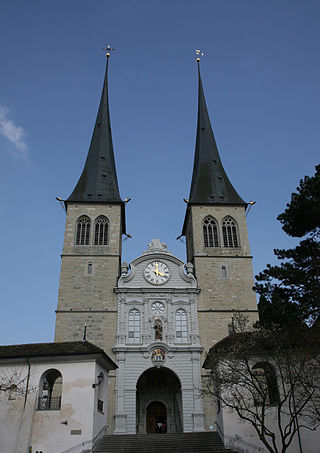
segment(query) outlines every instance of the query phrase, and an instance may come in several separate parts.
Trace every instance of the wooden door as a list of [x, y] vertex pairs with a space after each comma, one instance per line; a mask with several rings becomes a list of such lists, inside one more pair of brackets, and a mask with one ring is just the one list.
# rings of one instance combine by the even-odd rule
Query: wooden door
[[146, 429], [147, 433], [156, 433], [157, 431], [157, 423], [161, 423], [167, 425], [166, 414], [166, 408], [164, 404], [160, 402], [151, 402], [147, 408], [147, 412]]

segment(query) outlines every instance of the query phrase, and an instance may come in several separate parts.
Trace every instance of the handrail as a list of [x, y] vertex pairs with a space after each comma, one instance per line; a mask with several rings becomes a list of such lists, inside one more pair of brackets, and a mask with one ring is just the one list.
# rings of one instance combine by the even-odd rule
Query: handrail
[[219, 424], [217, 423], [219, 422], [215, 422], [216, 425], [218, 429], [219, 434], [222, 440], [223, 442], [224, 440], [224, 436], [225, 438], [223, 431], [221, 429]]
[[[81, 452], [80, 447], [88, 447], [88, 452], [92, 451], [92, 441], [91, 440], [87, 441], [84, 441], [60, 453], [70, 453]], [[85, 449], [84, 451], [86, 451]]]
[[236, 438], [235, 436], [227, 435], [223, 436], [226, 438], [227, 438], [232, 441], [232, 446], [237, 447], [237, 444], [242, 444], [249, 447], [254, 449], [258, 452], [265, 452], [265, 451], [264, 447], [261, 447], [246, 441], [241, 438]]
[[104, 425], [101, 429], [92, 440], [92, 447], [93, 449], [96, 445], [96, 444], [105, 433], [106, 435], [106, 431], [108, 427], [108, 425]]
[[[104, 425], [102, 429], [97, 433], [95, 437], [91, 440], [84, 441], [60, 453], [81, 453], [86, 451], [91, 452], [94, 447], [95, 447], [97, 443], [104, 434], [108, 426], [109, 425]], [[82, 446], [82, 451], [80, 449]], [[85, 448], [88, 447], [87, 449]]]

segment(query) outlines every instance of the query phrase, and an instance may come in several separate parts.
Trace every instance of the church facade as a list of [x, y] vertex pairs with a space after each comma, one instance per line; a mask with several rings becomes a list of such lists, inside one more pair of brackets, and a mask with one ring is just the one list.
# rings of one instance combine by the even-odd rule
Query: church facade
[[122, 274], [115, 289], [118, 296], [118, 316], [116, 341], [114, 349], [119, 368], [116, 393], [115, 433], [151, 433], [157, 431], [157, 423], [164, 423], [166, 432], [200, 431], [204, 429], [202, 403], [199, 393], [201, 385], [200, 360], [201, 347], [197, 319], [197, 296], [199, 292], [193, 273], [193, 267], [190, 263], [186, 270], [183, 262], [167, 251], [165, 244], [153, 239], [147, 249], [140, 257], [133, 261], [129, 272], [125, 263], [122, 267]]
[[186, 264], [171, 254], [159, 239], [152, 239], [146, 251], [129, 265], [122, 262], [121, 249], [122, 235], [126, 233], [125, 218], [125, 202], [120, 196], [112, 141], [108, 97], [108, 75], [109, 55], [107, 64], [101, 99], [92, 139], [82, 174], [72, 194], [64, 201], [66, 209], [66, 223], [56, 320], [55, 341], [74, 341], [82, 338], [84, 325], [87, 325], [88, 340], [100, 347], [116, 362], [118, 368], [114, 374], [110, 373], [109, 384], [108, 416], [109, 434], [166, 432], [190, 432], [215, 430], [216, 415], [212, 403], [199, 397], [204, 352], [231, 331], [235, 312], [245, 314], [251, 325], [257, 318], [256, 298], [253, 289], [253, 277], [245, 214], [247, 206], [230, 182], [222, 165], [212, 130], [206, 105], [199, 67], [199, 96], [197, 134], [192, 182], [182, 232], [186, 239], [187, 257]]

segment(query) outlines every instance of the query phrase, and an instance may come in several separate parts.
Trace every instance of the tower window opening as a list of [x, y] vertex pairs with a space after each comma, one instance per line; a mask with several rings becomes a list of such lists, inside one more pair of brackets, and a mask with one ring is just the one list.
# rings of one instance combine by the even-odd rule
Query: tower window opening
[[88, 264], [87, 273], [88, 275], [92, 275], [92, 271], [93, 265], [90, 261]]
[[108, 222], [107, 218], [103, 216], [100, 216], [96, 219], [95, 224], [95, 225], [94, 245], [107, 245], [108, 243]]
[[90, 237], [90, 226], [91, 222], [89, 218], [87, 216], [83, 216], [78, 219], [77, 223], [76, 238], [76, 245], [89, 245]]
[[222, 230], [224, 247], [229, 247], [234, 248], [239, 247], [238, 233], [236, 223], [231, 217], [227, 217], [223, 220], [222, 225]]
[[186, 343], [188, 340], [188, 332], [187, 319], [187, 315], [186, 311], [182, 309], [177, 309], [175, 318], [176, 324], [176, 342], [179, 343]]
[[219, 247], [219, 245], [218, 230], [216, 221], [212, 218], [208, 217], [204, 219], [203, 226], [203, 232], [204, 246], [207, 247]]
[[137, 309], [133, 309], [129, 311], [128, 326], [128, 343], [139, 343], [140, 341], [140, 313]]

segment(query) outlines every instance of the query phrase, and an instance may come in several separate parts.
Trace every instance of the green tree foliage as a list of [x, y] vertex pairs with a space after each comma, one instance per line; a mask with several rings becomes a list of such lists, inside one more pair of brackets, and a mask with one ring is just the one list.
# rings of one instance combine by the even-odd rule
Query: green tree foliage
[[259, 304], [260, 324], [266, 326], [276, 324], [282, 327], [307, 322], [312, 322], [320, 316], [320, 165], [317, 165], [315, 176], [311, 177], [306, 176], [300, 183], [297, 189], [297, 193], [292, 193], [291, 202], [287, 204], [286, 210], [277, 217], [282, 224], [283, 230], [290, 236], [302, 238], [298, 246], [292, 249], [274, 249], [275, 256], [281, 261], [279, 265], [273, 266], [269, 265], [256, 276], [257, 283], [255, 289], [260, 296]]
[[283, 230], [289, 235], [295, 237], [302, 237], [309, 233], [319, 235], [320, 219], [320, 164], [314, 168], [316, 168], [316, 172], [313, 177], [305, 176], [304, 180], [300, 180], [300, 184], [297, 188], [297, 193], [293, 193], [291, 197], [291, 202], [287, 206], [286, 210], [276, 218], [282, 223]]

